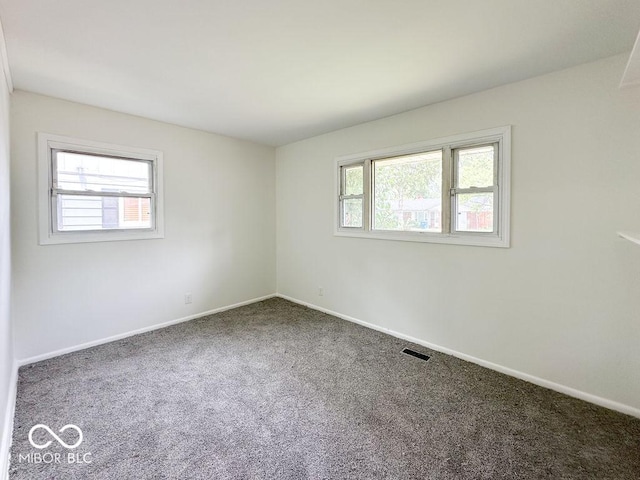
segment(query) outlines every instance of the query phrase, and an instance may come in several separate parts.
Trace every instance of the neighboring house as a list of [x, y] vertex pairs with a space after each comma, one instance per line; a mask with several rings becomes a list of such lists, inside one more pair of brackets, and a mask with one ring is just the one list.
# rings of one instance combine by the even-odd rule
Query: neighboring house
[[[441, 198], [420, 198], [418, 199], [406, 199], [402, 201], [393, 201], [389, 202], [391, 213], [397, 217], [399, 224], [407, 227], [412, 230], [441, 230]], [[487, 196], [471, 196], [465, 201], [460, 201], [457, 207], [457, 230], [464, 231], [491, 231], [493, 227], [493, 208], [491, 203], [486, 200]]]
[[[123, 186], [134, 187], [140, 185], [144, 186], [148, 180], [143, 177], [135, 177], [129, 172], [119, 172], [103, 173], [99, 171], [88, 171], [85, 167], [74, 165], [58, 170], [58, 181], [61, 187], [75, 188], [78, 184], [88, 190], [96, 192], [96, 196], [61, 195], [61, 200], [57, 205], [58, 228], [62, 231], [143, 228], [149, 228], [151, 224], [150, 220], [151, 214], [150, 203], [148, 198], [99, 196], [100, 192], [118, 192]], [[66, 162], [72, 163], [68, 158]]]

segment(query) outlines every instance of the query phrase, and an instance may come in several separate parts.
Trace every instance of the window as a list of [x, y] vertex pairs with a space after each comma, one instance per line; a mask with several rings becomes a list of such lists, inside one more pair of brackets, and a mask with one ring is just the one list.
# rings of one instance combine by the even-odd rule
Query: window
[[341, 225], [346, 228], [361, 228], [363, 225], [364, 185], [364, 174], [362, 165], [354, 165], [352, 166], [346, 166], [341, 169], [341, 192], [340, 196], [341, 210]]
[[39, 230], [40, 244], [51, 244], [153, 238], [163, 238], [162, 179], [162, 152], [94, 142], [41, 133], [38, 135], [39, 159]]
[[493, 144], [460, 148], [453, 149], [453, 159], [454, 183], [451, 193], [453, 208], [453, 230], [457, 232], [482, 232], [495, 233], [494, 210], [496, 206], [494, 200], [498, 191], [497, 186], [496, 170], [498, 143]]
[[432, 221], [432, 214], [442, 210], [442, 150], [421, 153], [381, 159], [371, 161], [373, 192], [372, 198], [373, 206], [373, 216], [372, 229], [382, 231], [400, 231], [441, 232], [441, 223], [439, 219]]
[[510, 126], [376, 151], [340, 157], [336, 160], [338, 180], [336, 235], [384, 239], [501, 247], [509, 247], [510, 141]]

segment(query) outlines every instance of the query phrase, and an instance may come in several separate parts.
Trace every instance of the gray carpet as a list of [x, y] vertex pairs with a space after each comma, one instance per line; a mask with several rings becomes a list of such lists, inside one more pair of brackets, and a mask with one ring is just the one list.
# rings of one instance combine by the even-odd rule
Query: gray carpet
[[[441, 479], [640, 479], [640, 420], [604, 409], [279, 299], [270, 300], [20, 368], [10, 479]], [[52, 439], [50, 447], [39, 450], [29, 444], [28, 432], [36, 424], [46, 424], [68, 445], [79, 439], [74, 430], [57, 433], [64, 424], [80, 426], [85, 438], [77, 449], [67, 450], [42, 428], [35, 431], [32, 439], [39, 446]], [[432, 356], [428, 362], [400, 353], [405, 346]], [[68, 463], [69, 452], [92, 463]], [[34, 451], [54, 463], [33, 463]], [[60, 453], [60, 463], [55, 463], [55, 453]]]

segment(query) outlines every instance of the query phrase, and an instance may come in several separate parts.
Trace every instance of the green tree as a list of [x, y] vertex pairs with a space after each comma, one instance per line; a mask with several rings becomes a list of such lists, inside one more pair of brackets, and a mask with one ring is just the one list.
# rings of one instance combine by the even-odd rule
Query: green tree
[[441, 159], [424, 158], [424, 156], [412, 156], [405, 159], [382, 160], [374, 163], [375, 173], [375, 225], [377, 229], [402, 230], [419, 227], [416, 221], [405, 215], [405, 204], [407, 200], [415, 200], [425, 198], [434, 198], [439, 199], [441, 195]]
[[360, 164], [355, 166], [345, 168], [345, 194], [350, 195], [358, 195], [363, 193], [363, 168]]
[[494, 156], [493, 147], [482, 147], [459, 151], [457, 160], [458, 162], [458, 188], [483, 187], [493, 185], [494, 179], [494, 167], [493, 169]]

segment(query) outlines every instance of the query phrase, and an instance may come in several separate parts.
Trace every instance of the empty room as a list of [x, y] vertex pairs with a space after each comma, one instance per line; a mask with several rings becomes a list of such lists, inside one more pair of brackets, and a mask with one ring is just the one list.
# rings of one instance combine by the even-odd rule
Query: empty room
[[110, 0], [0, 0], [0, 480], [171, 479], [532, 479], [640, 479], [640, 3], [636, 0], [271, 0]]

